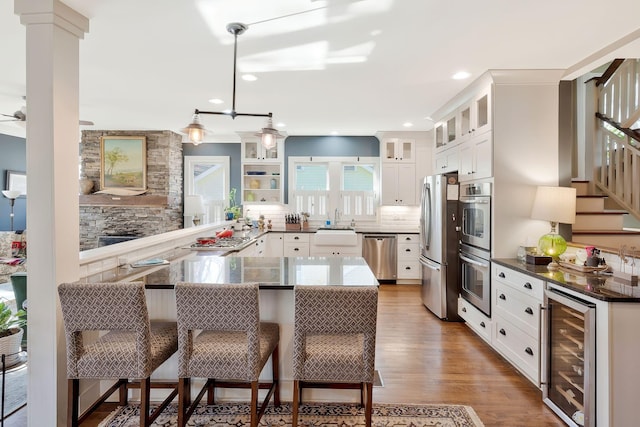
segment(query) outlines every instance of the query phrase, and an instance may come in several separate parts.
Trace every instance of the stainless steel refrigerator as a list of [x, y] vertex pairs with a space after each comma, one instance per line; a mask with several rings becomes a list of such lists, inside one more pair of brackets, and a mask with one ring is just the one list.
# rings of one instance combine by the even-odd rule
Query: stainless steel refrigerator
[[459, 241], [458, 206], [458, 198], [459, 188], [457, 174], [441, 174], [424, 177], [422, 189], [420, 221], [420, 262], [422, 266], [422, 302], [428, 309], [441, 319], [451, 321], [462, 321], [457, 312], [457, 300], [460, 292], [458, 250]]

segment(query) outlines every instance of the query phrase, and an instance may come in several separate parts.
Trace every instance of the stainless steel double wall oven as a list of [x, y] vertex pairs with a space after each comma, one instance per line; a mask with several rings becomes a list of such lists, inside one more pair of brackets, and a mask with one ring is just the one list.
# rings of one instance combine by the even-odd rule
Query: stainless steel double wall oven
[[461, 184], [459, 200], [461, 222], [460, 245], [459, 254], [460, 262], [461, 296], [487, 315], [491, 316], [490, 291], [490, 278], [491, 274], [490, 261], [491, 237], [491, 183], [487, 182]]

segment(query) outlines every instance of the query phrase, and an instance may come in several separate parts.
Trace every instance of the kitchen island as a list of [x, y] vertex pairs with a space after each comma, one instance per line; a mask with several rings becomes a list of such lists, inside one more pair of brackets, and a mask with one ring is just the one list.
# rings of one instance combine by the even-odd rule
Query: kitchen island
[[[260, 316], [263, 321], [277, 322], [280, 326], [280, 363], [281, 397], [285, 402], [292, 399], [293, 360], [294, 286], [301, 285], [379, 286], [375, 276], [362, 257], [235, 257], [217, 256], [208, 252], [190, 252], [176, 258], [168, 264], [136, 268], [124, 266], [85, 277], [82, 281], [99, 282], [108, 277], [113, 281], [124, 281], [141, 280], [146, 284], [149, 314], [152, 319], [176, 320], [175, 296], [173, 288], [178, 281], [206, 283], [213, 285], [224, 283], [258, 283], [260, 288]], [[326, 401], [336, 400], [359, 401], [359, 393], [349, 390], [334, 390], [310, 389], [305, 392], [305, 400]], [[177, 375], [177, 354], [175, 354], [152, 375], [154, 379], [175, 379]], [[249, 397], [245, 392], [232, 389], [222, 389], [217, 393], [222, 399], [245, 400]], [[270, 364], [267, 364], [261, 378], [271, 378]], [[152, 400], [162, 398], [162, 390], [153, 389]], [[202, 387], [198, 381], [194, 381], [193, 388]]]

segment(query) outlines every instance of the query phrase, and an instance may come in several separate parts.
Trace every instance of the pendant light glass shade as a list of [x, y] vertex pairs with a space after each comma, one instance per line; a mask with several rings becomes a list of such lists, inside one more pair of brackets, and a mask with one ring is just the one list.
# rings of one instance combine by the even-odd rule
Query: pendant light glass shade
[[203, 141], [204, 137], [207, 132], [204, 126], [200, 123], [198, 114], [194, 114], [192, 122], [186, 128], [182, 129], [182, 132], [186, 133], [189, 139], [194, 145], [198, 145]]
[[266, 149], [272, 149], [276, 146], [277, 142], [277, 138], [283, 138], [284, 136], [279, 133], [277, 129], [273, 128], [272, 119], [269, 117], [268, 122], [266, 127], [262, 128], [261, 132], [257, 133], [256, 135], [261, 137], [261, 142], [262, 146]]

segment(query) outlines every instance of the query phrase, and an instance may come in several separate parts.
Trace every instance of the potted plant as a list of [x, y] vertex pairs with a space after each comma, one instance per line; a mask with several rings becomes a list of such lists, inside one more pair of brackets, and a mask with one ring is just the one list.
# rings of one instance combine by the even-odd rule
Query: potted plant
[[23, 310], [19, 310], [14, 314], [9, 306], [4, 301], [0, 301], [0, 355], [5, 354], [5, 365], [10, 366], [16, 363], [20, 360], [20, 346], [23, 334], [22, 326], [25, 326], [27, 322], [26, 317], [26, 312]]
[[231, 188], [229, 195], [229, 207], [225, 209], [225, 214], [226, 220], [233, 220], [239, 218], [241, 214], [241, 206], [236, 204], [236, 188]]

